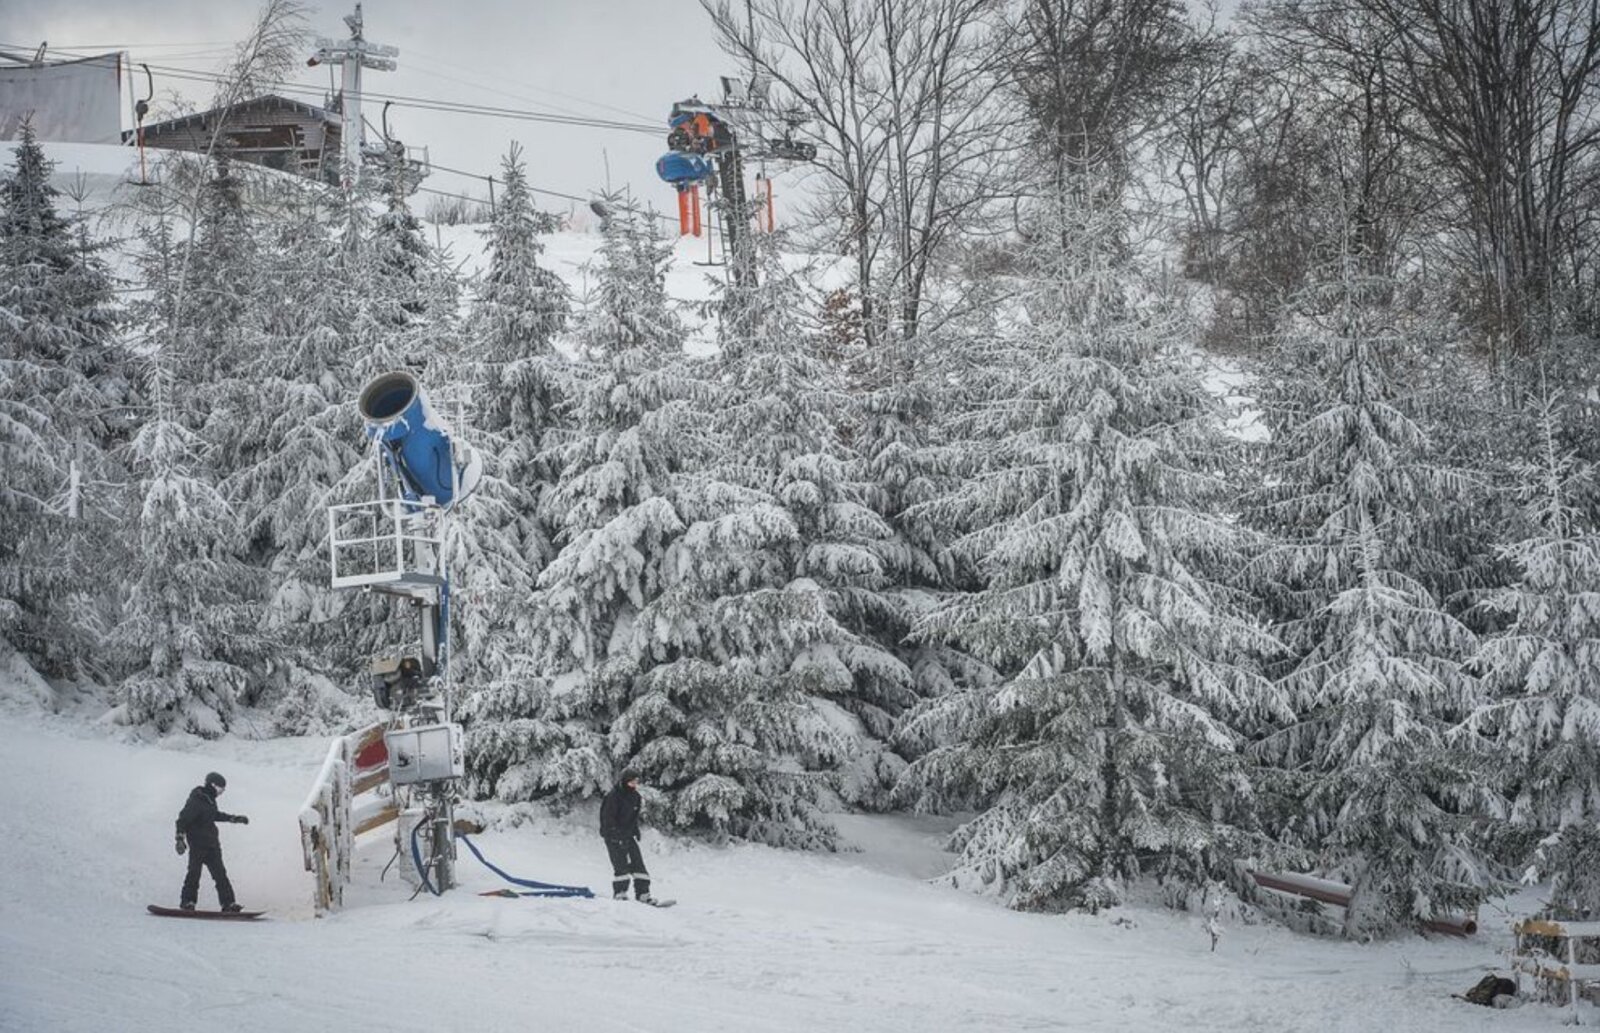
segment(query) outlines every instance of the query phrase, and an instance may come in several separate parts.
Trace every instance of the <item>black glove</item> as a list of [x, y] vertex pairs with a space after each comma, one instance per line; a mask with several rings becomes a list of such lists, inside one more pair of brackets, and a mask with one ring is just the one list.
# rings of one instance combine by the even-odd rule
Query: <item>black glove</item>
[[187, 847], [185, 835], [180, 831], [175, 834], [175, 850], [177, 854], [181, 855], [186, 852]]
[[247, 816], [240, 815], [233, 817], [234, 823], [244, 824], [248, 824], [249, 820]]

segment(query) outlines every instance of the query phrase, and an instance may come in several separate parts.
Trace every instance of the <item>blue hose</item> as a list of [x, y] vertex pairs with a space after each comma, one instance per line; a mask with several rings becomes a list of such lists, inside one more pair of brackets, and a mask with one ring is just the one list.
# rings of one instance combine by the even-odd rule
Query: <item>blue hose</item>
[[[458, 833], [456, 837], [466, 844], [477, 859], [493, 872], [512, 884], [529, 888], [519, 896], [592, 898], [595, 894], [588, 887], [559, 885], [514, 877], [490, 862], [465, 833]], [[442, 895], [442, 891], [430, 882], [418, 845], [418, 833], [425, 823], [420, 821], [413, 826], [411, 834], [411, 849], [414, 862], [423, 886], [434, 896]]]
[[477, 859], [493, 872], [512, 884], [529, 888], [532, 892], [522, 893], [523, 896], [576, 897], [592, 898], [595, 894], [587, 887], [552, 884], [512, 876], [488, 861], [466, 834], [458, 834], [457, 838], [467, 845]]
[[430, 893], [436, 896], [442, 895], [442, 890], [434, 887], [428, 877], [427, 870], [423, 863], [417, 841], [418, 833], [425, 822], [418, 821], [413, 827], [411, 834], [411, 849], [415, 866], [424, 888], [428, 889]]

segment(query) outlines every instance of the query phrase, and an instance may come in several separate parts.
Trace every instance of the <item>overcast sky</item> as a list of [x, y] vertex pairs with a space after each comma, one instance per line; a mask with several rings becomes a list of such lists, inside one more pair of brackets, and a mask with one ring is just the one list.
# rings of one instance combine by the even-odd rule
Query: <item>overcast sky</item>
[[[522, 143], [532, 185], [585, 196], [605, 185], [607, 157], [612, 181], [667, 211], [674, 208], [672, 189], [655, 178], [654, 161], [665, 149], [665, 118], [673, 101], [698, 93], [709, 98], [719, 94], [718, 76], [735, 71], [711, 38], [709, 20], [696, 0], [369, 0], [364, 5], [366, 39], [399, 47], [397, 72], [365, 71], [366, 91], [509, 108], [543, 110], [661, 127], [656, 134], [567, 126], [393, 107], [390, 113], [391, 131], [409, 145], [427, 145], [434, 163], [479, 173], [498, 172], [500, 159], [512, 140]], [[259, 6], [249, 0], [0, 0], [0, 46], [33, 48], [46, 39], [54, 51], [126, 49], [137, 62], [216, 72], [227, 64], [228, 48], [248, 31]], [[341, 39], [349, 35], [341, 17], [354, 9], [353, 2], [309, 4], [310, 35]], [[153, 69], [158, 98], [172, 90], [205, 107], [212, 96], [207, 84], [181, 80]], [[437, 171], [425, 185], [446, 190], [485, 194], [485, 184]], [[301, 66], [293, 80], [326, 91], [328, 70]], [[362, 113], [377, 126], [383, 102], [369, 100]], [[566, 202], [540, 197], [541, 206], [564, 211]]]

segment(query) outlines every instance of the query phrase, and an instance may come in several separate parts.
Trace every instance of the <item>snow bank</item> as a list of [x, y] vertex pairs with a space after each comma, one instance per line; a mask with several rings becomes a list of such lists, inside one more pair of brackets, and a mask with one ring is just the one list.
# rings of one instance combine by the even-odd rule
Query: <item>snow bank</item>
[[10, 709], [56, 711], [59, 707], [56, 693], [19, 653], [15, 652], [4, 640], [0, 640], [0, 706]]

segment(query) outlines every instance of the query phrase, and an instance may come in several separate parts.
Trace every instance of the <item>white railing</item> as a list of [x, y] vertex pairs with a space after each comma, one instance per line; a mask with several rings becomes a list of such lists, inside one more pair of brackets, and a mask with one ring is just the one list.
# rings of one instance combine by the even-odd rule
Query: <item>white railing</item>
[[342, 889], [349, 882], [355, 836], [393, 820], [398, 813], [392, 799], [375, 798], [358, 808], [352, 806], [355, 798], [389, 782], [387, 752], [376, 748], [383, 743], [387, 724], [375, 724], [358, 732], [334, 739], [299, 816], [305, 869], [315, 875], [314, 901], [318, 915], [342, 905]]
[[399, 498], [331, 506], [328, 511], [332, 587], [337, 589], [400, 583], [436, 583], [440, 577], [439, 564], [443, 553], [442, 514], [436, 505]]

